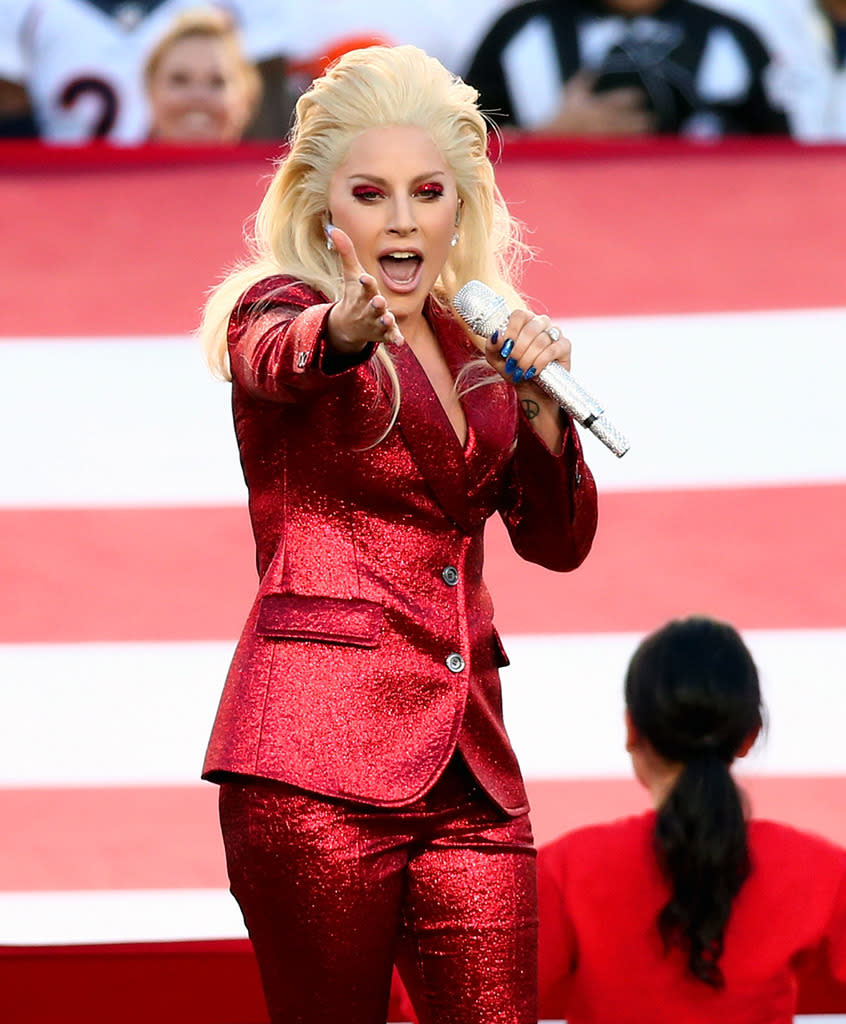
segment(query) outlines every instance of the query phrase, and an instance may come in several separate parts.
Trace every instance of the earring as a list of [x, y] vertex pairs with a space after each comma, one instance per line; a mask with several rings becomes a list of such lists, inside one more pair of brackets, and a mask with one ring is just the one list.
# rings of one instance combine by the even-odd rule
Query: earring
[[455, 231], [450, 241], [450, 246], [454, 247], [457, 245], [459, 238], [458, 230], [460, 222], [463, 204], [463, 200], [459, 198], [458, 203], [455, 220]]
[[336, 248], [332, 240], [331, 233], [333, 229], [333, 225], [330, 223], [324, 229], [327, 237], [326, 244], [327, 250], [331, 252]]

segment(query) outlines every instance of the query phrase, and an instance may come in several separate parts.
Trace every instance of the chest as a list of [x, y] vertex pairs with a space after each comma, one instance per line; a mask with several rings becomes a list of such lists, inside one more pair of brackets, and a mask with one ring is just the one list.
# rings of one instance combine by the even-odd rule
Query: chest
[[440, 347], [435, 343], [414, 347], [413, 352], [450, 426], [462, 448], [466, 445], [468, 434], [468, 424], [453, 371]]

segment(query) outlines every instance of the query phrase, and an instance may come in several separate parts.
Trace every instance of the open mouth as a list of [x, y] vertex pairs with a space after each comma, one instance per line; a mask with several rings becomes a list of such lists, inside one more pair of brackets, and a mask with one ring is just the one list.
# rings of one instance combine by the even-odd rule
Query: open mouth
[[400, 290], [411, 290], [416, 284], [422, 264], [422, 259], [417, 253], [409, 252], [395, 252], [381, 256], [379, 262], [383, 275], [389, 285]]
[[187, 137], [209, 137], [216, 134], [218, 129], [216, 121], [207, 111], [193, 109], [184, 112], [179, 118], [177, 123], [180, 131]]

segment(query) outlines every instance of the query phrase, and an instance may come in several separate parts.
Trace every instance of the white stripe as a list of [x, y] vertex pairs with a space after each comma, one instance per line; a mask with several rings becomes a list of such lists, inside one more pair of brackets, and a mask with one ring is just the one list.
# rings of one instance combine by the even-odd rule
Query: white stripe
[[[198, 782], [205, 747], [233, 645], [227, 644], [0, 645], [0, 786], [51, 786], [188, 784]], [[621, 690], [625, 665], [639, 639], [638, 634], [515, 636], [506, 639], [513, 665], [502, 673], [506, 720], [523, 769], [528, 778], [627, 777], [631, 771], [623, 747]], [[842, 736], [846, 666], [846, 630], [798, 630], [794, 631], [750, 631], [746, 636], [759, 664], [771, 722], [768, 737], [744, 762], [744, 771], [766, 774], [846, 774], [846, 748]]]
[[0, 645], [0, 786], [72, 786], [140, 784], [181, 784], [198, 782], [205, 748], [234, 643], [152, 643], [124, 644]]
[[38, 945], [167, 941], [243, 938], [246, 933], [237, 903], [227, 890], [200, 889], [196, 890], [139, 890], [0, 892], [0, 944]]
[[229, 403], [230, 387], [213, 380], [203, 364], [197, 343], [183, 337], [87, 340], [8, 340], [0, 343], [0, 365], [7, 380], [14, 381], [8, 400], [0, 405], [0, 434], [16, 439], [0, 450], [0, 504], [7, 506], [134, 506], [244, 502], [246, 494], [237, 460]]
[[691, 487], [844, 480], [846, 476], [846, 411], [841, 394], [846, 368], [846, 308], [840, 310], [593, 319], [561, 323], [573, 341], [573, 374], [604, 406], [611, 419], [630, 435], [632, 448], [621, 460], [609, 455], [593, 437], [585, 443], [590, 463], [602, 490]]
[[[616, 459], [591, 436], [585, 441], [589, 459], [603, 490], [846, 480], [846, 412], [840, 391], [846, 372], [846, 308], [833, 310], [676, 316], [616, 317], [558, 320], [574, 344], [573, 373], [631, 438], [632, 448], [623, 459]], [[194, 342], [182, 337], [112, 340], [8, 340], [0, 343], [0, 368], [13, 384], [0, 407], [0, 435], [16, 440], [0, 448], [0, 506], [98, 506], [244, 503], [245, 492], [236, 455], [227, 387], [210, 379]]]
[[[507, 643], [513, 666], [503, 672], [505, 712], [510, 734], [527, 778], [562, 778], [631, 776], [631, 767], [624, 749], [622, 682], [626, 665], [641, 636], [632, 634], [511, 637]], [[744, 633], [759, 669], [764, 700], [768, 709], [769, 729], [738, 768], [741, 773], [775, 775], [846, 774], [846, 748], [842, 736], [843, 716], [846, 706], [842, 680], [846, 677], [846, 630], [799, 630], [791, 631], [749, 631]]]

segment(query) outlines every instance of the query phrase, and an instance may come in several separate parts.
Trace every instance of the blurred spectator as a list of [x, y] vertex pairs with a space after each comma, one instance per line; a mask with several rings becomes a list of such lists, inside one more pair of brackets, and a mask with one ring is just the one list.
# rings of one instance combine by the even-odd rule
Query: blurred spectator
[[[143, 67], [148, 53], [180, 12], [198, 6], [196, 0], [3, 0], [5, 17], [0, 24], [0, 87], [14, 85], [25, 88], [40, 136], [58, 143], [79, 143], [101, 138], [118, 143], [142, 143], [149, 133], [149, 116], [143, 81]], [[296, 0], [223, 0], [214, 4], [229, 12], [241, 31], [247, 56], [258, 65], [265, 83], [264, 100], [256, 131], [278, 139], [287, 130], [291, 103], [283, 88], [286, 57], [305, 53], [297, 48], [298, 28], [305, 16]]]
[[37, 136], [37, 131], [26, 89], [16, 83], [5, 80], [0, 80], [0, 138], [24, 138]]
[[250, 120], [254, 116], [261, 94], [261, 79], [255, 67], [245, 56], [237, 30], [228, 15], [216, 8], [187, 11], [177, 17], [169, 30], [153, 49], [145, 65], [144, 77], [151, 113], [150, 139], [166, 142], [204, 143], [231, 143], [240, 140]]
[[803, 142], [846, 141], [846, 0], [709, 0], [712, 5], [742, 18], [755, 27], [773, 55], [771, 76], [772, 90], [787, 112], [792, 134]]
[[308, 78], [308, 71], [326, 63], [328, 57], [355, 48], [368, 37], [393, 45], [409, 43], [417, 46], [436, 58], [451, 71], [463, 75], [479, 40], [498, 16], [514, 0], [430, 0], [415, 3], [392, 0], [370, 0], [365, 6], [355, 0], [313, 0], [309, 5], [310, 18], [302, 28], [301, 41], [312, 62], [308, 70], [303, 68], [303, 77]]
[[629, 663], [625, 685], [627, 747], [637, 779], [647, 788], [655, 809], [642, 815], [577, 829], [542, 847], [538, 854], [540, 1007], [542, 1016], [566, 1016], [570, 1024], [711, 1024], [715, 1022], [791, 1024], [800, 994], [812, 979], [816, 994], [842, 993], [846, 977], [846, 851], [821, 838], [783, 824], [747, 817], [744, 797], [732, 777], [730, 765], [750, 749], [763, 723], [757, 667], [739, 635], [729, 624], [698, 616], [669, 622], [642, 642]]
[[506, 127], [571, 135], [635, 135], [655, 132], [711, 137], [732, 133], [787, 133], [787, 118], [766, 94], [764, 76], [770, 58], [760, 39], [747, 24], [690, 0], [536, 0], [515, 6], [501, 16], [481, 42], [465, 78], [481, 92], [483, 106]]

